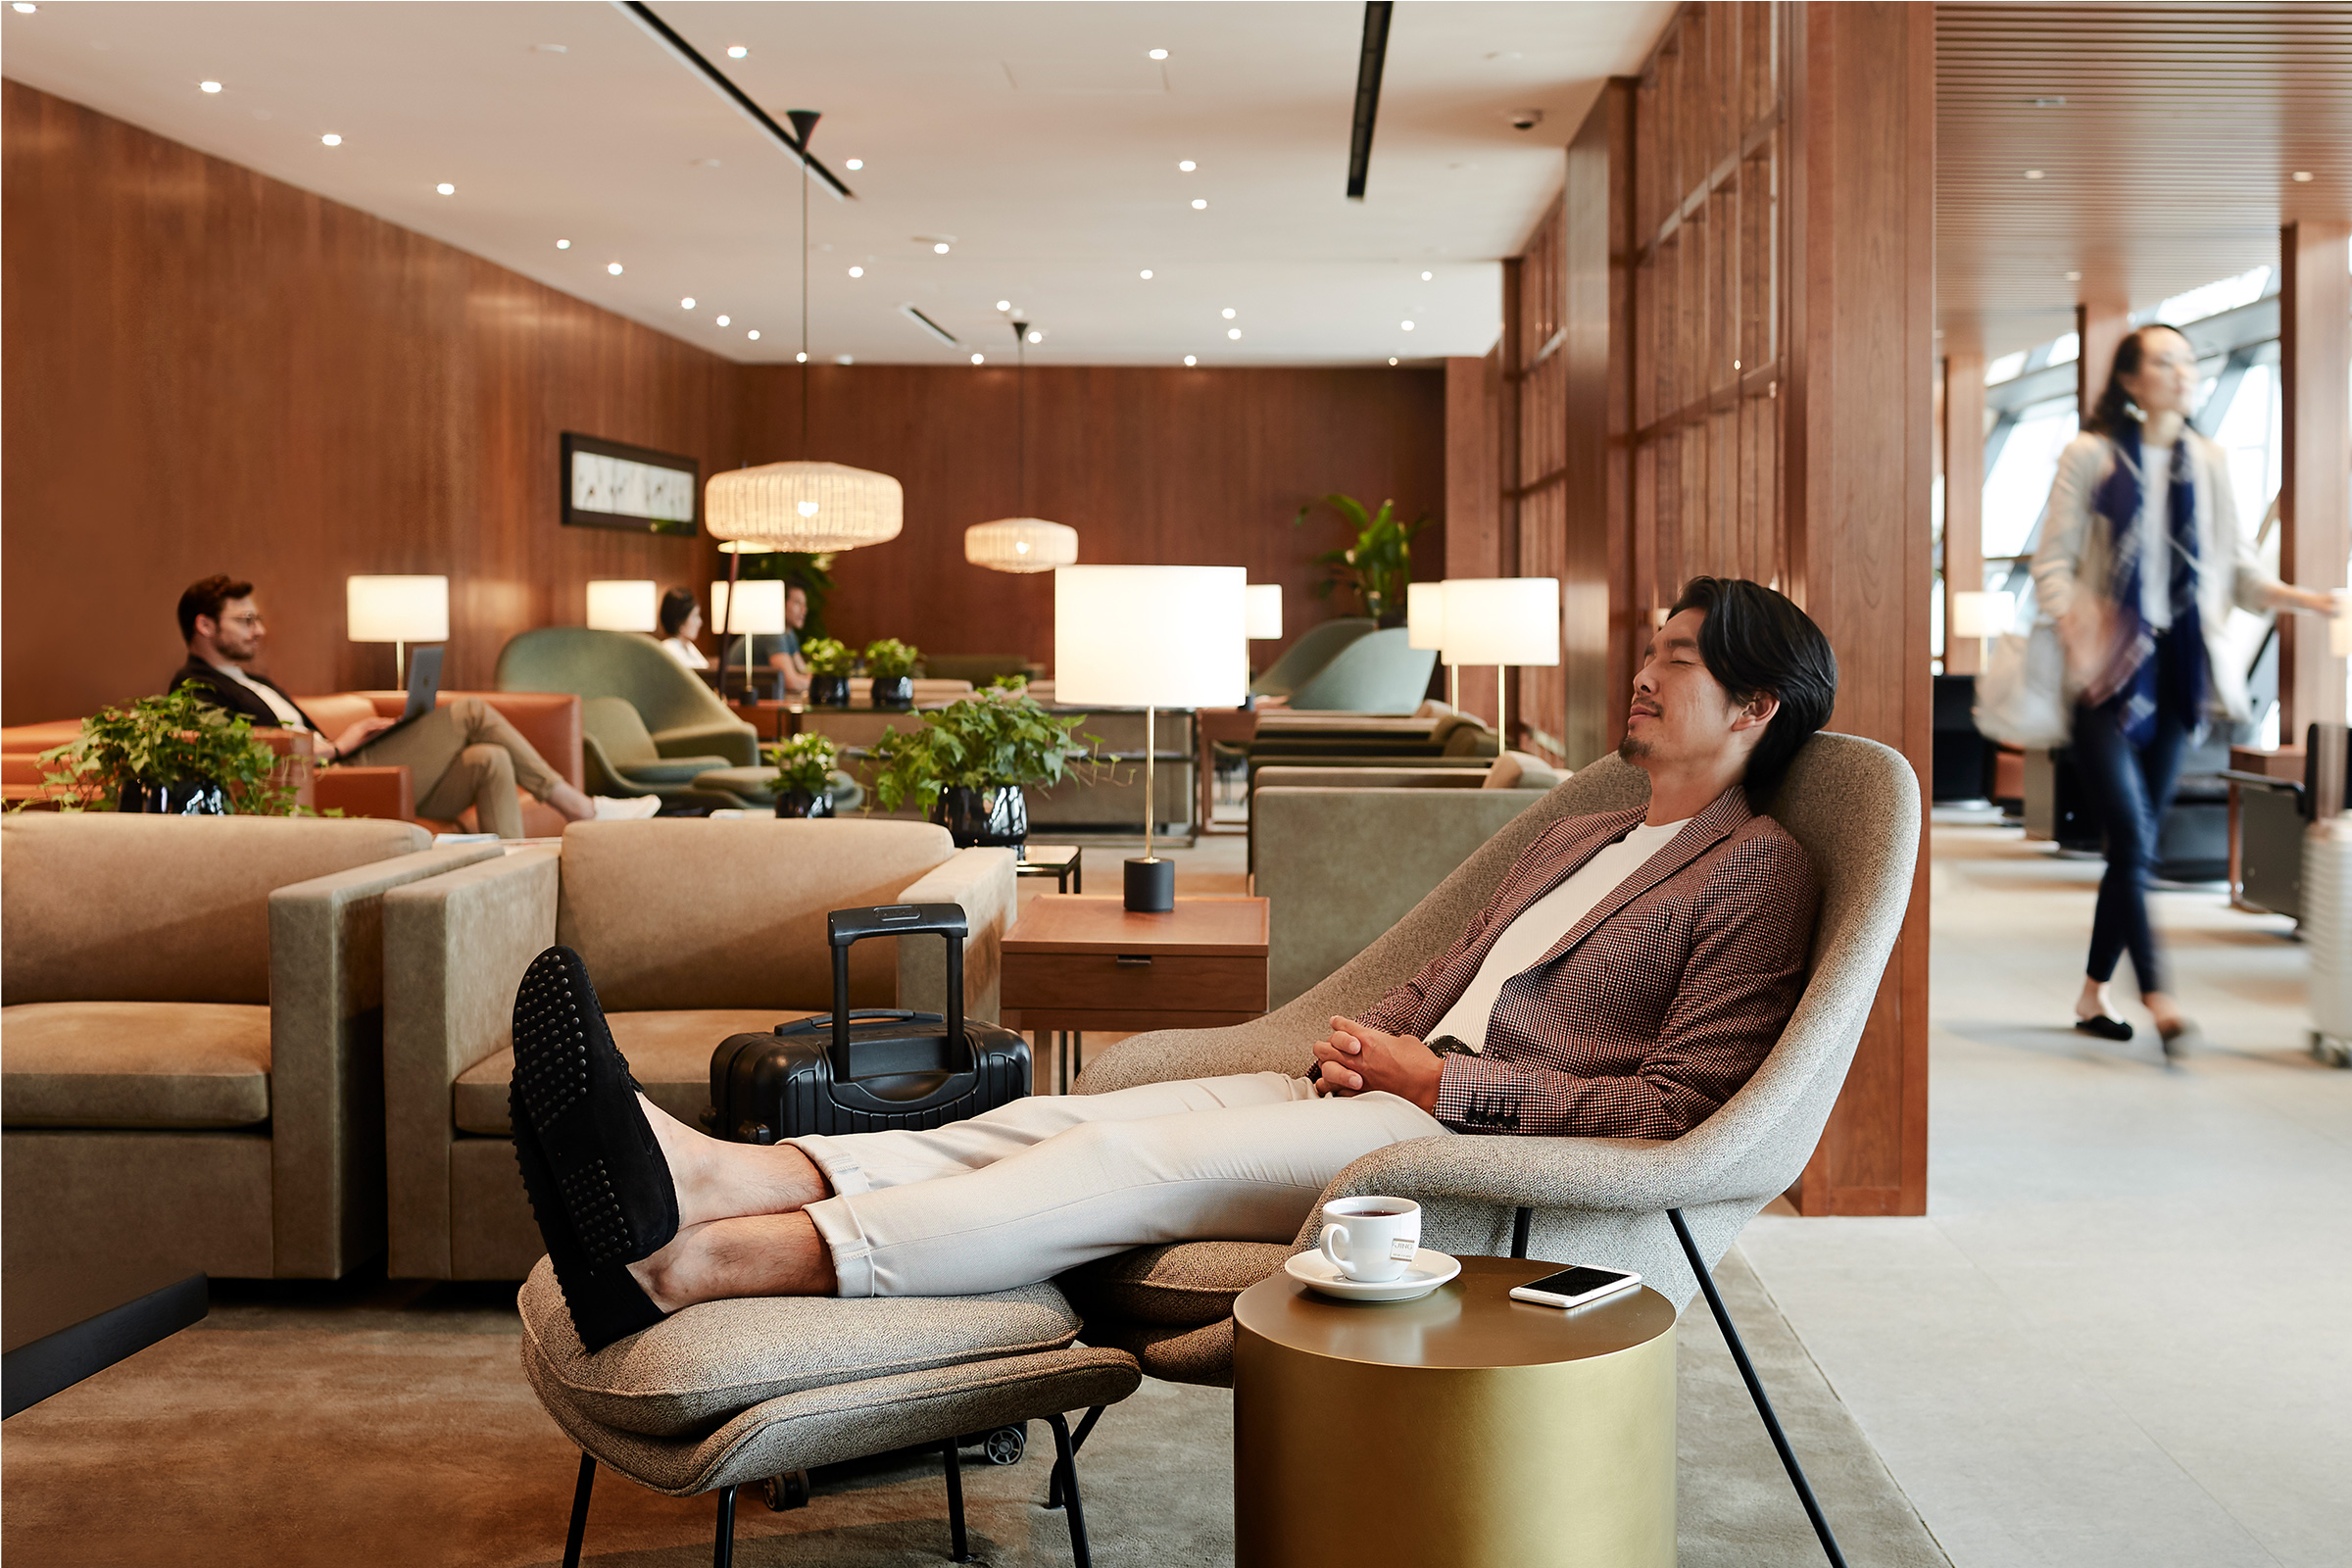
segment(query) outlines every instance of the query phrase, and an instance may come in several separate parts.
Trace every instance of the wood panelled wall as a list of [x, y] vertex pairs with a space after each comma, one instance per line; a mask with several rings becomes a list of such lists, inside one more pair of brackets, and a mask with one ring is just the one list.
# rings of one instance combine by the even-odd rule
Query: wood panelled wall
[[[1566, 150], [1562, 200], [1505, 270], [1505, 330], [1497, 352], [1496, 561], [1504, 571], [1563, 577], [1563, 665], [1520, 674], [1512, 714], [1528, 741], [1582, 766], [1617, 741], [1639, 648], [1686, 577], [1703, 572], [1768, 581], [1807, 609], [1837, 649], [1843, 676], [1831, 727], [1894, 746], [1927, 777], [1930, 740], [1931, 486], [1935, 463], [1933, 286], [1933, 8], [1892, 4], [1718, 3], [1686, 4], [1640, 76], [1609, 85]], [[1923, 858], [1911, 910], [1838, 1107], [1794, 1197], [1806, 1212], [1919, 1213], [1926, 1200], [1926, 881]], [[1481, 413], [1464, 367], [1448, 416], [1467, 422]], [[1471, 479], [1449, 481], [1458, 514]], [[1466, 462], [1477, 445], [1461, 434], [1451, 447]]]
[[528, 626], [580, 620], [589, 578], [707, 579], [713, 555], [703, 543], [560, 525], [558, 435], [577, 430], [725, 465], [737, 456], [733, 366], [428, 238], [10, 80], [4, 84], [5, 394], [5, 687], [0, 713], [10, 723], [69, 717], [163, 688], [184, 656], [172, 612], [184, 585], [217, 571], [256, 580], [270, 635], [264, 666], [295, 692], [391, 685], [393, 649], [345, 640], [344, 578], [352, 573], [446, 572], [453, 582], [447, 685], [485, 687], [505, 639]]
[[1352, 541], [1333, 512], [1319, 505], [1296, 527], [1298, 508], [1336, 490], [1433, 523], [1414, 543], [1421, 575], [1440, 576], [1446, 557], [1445, 379], [1436, 369], [1190, 369], [1033, 367], [1027, 370], [1027, 496], [1021, 494], [1019, 370], [991, 367], [810, 366], [808, 446], [801, 450], [801, 368], [765, 366], [745, 371], [745, 455], [754, 463], [806, 456], [892, 473], [906, 486], [906, 530], [897, 541], [839, 557], [830, 629], [850, 641], [892, 635], [939, 652], [1016, 653], [1050, 663], [1053, 638], [1052, 576], [997, 573], [963, 562], [963, 528], [996, 517], [1038, 514], [1077, 528], [1084, 563], [1245, 565], [1251, 580], [1285, 585], [1285, 639], [1251, 646], [1260, 669], [1308, 624], [1358, 610], [1350, 594], [1318, 600], [1318, 553]]
[[[344, 639], [344, 577], [361, 572], [445, 572], [453, 583], [447, 684], [487, 686], [504, 641], [527, 627], [580, 622], [589, 578], [644, 577], [702, 589], [724, 568], [709, 543], [561, 525], [558, 437], [568, 429], [698, 458], [705, 470], [799, 455], [798, 371], [737, 366], [430, 239], [12, 81], [4, 95], [5, 470], [0, 479], [6, 664], [0, 722], [68, 718], [161, 688], [184, 657], [172, 614], [181, 588], [217, 570], [255, 579], [271, 633], [263, 667], [296, 692], [391, 684], [393, 650]], [[1245, 564], [1256, 580], [1285, 582], [1289, 633], [1354, 606], [1315, 599], [1313, 555], [1344, 540], [1328, 511], [1291, 527], [1299, 505], [1334, 489], [1435, 517], [1446, 506], [1444, 377], [1438, 370], [1031, 369], [1027, 509], [1077, 525], [1086, 561]], [[1010, 368], [857, 367], [816, 370], [811, 432], [819, 456], [896, 473], [906, 486], [907, 530], [897, 543], [842, 558], [833, 620], [849, 636], [898, 635], [937, 651], [1051, 654], [1051, 582], [980, 571], [961, 561], [963, 526], [1017, 512], [1015, 381]], [[1420, 545], [1433, 576], [1446, 550], [1440, 525]], [[1261, 667], [1282, 645], [1254, 645]]]

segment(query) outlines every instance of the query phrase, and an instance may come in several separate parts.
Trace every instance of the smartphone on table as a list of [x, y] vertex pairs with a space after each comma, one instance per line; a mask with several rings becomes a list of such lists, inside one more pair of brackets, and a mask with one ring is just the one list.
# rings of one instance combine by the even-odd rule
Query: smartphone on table
[[1562, 1308], [1578, 1306], [1638, 1286], [1642, 1276], [1633, 1272], [1593, 1266], [1578, 1266], [1565, 1269], [1511, 1289], [1508, 1295], [1514, 1299]]

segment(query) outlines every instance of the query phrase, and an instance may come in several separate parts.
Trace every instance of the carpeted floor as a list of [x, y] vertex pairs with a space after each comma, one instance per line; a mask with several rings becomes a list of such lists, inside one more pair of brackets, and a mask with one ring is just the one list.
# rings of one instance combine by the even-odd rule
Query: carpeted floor
[[[373, 1564], [533, 1565], [559, 1562], [577, 1456], [536, 1406], [515, 1365], [516, 1323], [504, 1289], [347, 1283], [338, 1287], [223, 1285], [208, 1321], [9, 1421], [0, 1435], [0, 1555], [50, 1568], [196, 1561], [220, 1567]], [[1097, 1561], [1104, 1566], [1231, 1563], [1230, 1396], [1150, 1381], [1104, 1419], [1083, 1452], [1081, 1475]], [[1702, 1301], [1682, 1320], [1679, 1424], [1681, 1563], [1687, 1568], [1818, 1564], [1820, 1552]], [[1851, 1561], [1899, 1568], [1945, 1568], [1946, 1560], [1736, 1250], [1720, 1272], [1726, 1297]], [[935, 1462], [822, 1475], [810, 1506], [777, 1515], [748, 1496], [739, 1512], [737, 1561], [746, 1568], [909, 1568], [945, 1558], [944, 1494]], [[1052, 1436], [1038, 1423], [1026, 1463], [964, 1469], [974, 1551], [1001, 1568], [1070, 1560], [1062, 1516], [1042, 1509]], [[709, 1561], [712, 1501], [660, 1497], [606, 1475], [591, 1514], [586, 1558], [606, 1568], [681, 1568]]]

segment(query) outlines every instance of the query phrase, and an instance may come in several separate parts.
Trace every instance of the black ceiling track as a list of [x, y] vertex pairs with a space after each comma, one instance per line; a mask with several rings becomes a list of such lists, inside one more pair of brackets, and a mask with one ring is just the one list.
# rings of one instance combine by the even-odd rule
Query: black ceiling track
[[805, 142], [781, 125], [713, 64], [639, 0], [614, 0], [619, 7], [674, 55], [701, 74], [715, 89], [805, 167], [839, 199], [855, 199], [855, 194], [838, 176], [807, 151]]
[[1365, 193], [1369, 160], [1379, 100], [1393, 7], [1392, 0], [1371, 0], [1366, 4], [1353, 113], [1347, 191], [1348, 200], [1362, 200]]

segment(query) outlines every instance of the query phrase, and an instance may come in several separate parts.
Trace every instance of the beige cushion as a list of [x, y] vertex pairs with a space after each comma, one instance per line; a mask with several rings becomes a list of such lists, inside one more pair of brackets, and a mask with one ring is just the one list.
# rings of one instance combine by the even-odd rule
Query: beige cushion
[[[836, 908], [896, 903], [900, 892], [956, 854], [947, 829], [923, 822], [747, 818], [726, 820], [683, 819], [572, 823], [564, 839], [556, 940], [581, 954], [606, 1007], [625, 1011], [704, 1007], [827, 1010], [832, 1004], [825, 916]], [[888, 1007], [897, 1000], [896, 939], [876, 939], [851, 950], [851, 1005]]]
[[1494, 790], [1514, 788], [1520, 784], [1522, 769], [1517, 754], [1506, 752], [1496, 758], [1485, 774], [1481, 788]]
[[1155, 1325], [1191, 1327], [1212, 1323], [1230, 1315], [1234, 1298], [1243, 1291], [1282, 1269], [1293, 1249], [1289, 1245], [1211, 1240], [1134, 1249], [1072, 1270], [1058, 1281], [1092, 1325], [1107, 1317]]
[[[777, 1025], [810, 1015], [804, 1011], [691, 1009], [686, 1010], [607, 1014], [614, 1041], [650, 1101], [689, 1126], [699, 1126], [701, 1113], [710, 1106], [710, 1062], [715, 1048], [732, 1034], [768, 1031]], [[453, 1094], [454, 1122], [461, 1132], [507, 1137], [512, 1135], [509, 1102], [514, 1056], [508, 1048], [473, 1065], [457, 1079]]]
[[1568, 772], [1532, 754], [1516, 751], [1507, 751], [1500, 754], [1488, 771], [1483, 787], [1493, 789], [1514, 788], [1536, 790], [1550, 790], [1570, 776]]
[[62, 1126], [106, 1128], [227, 1128], [266, 1122], [270, 1116], [270, 1012], [267, 1005], [90, 1002], [20, 1004], [0, 1009], [0, 1110], [9, 1126]]
[[1230, 1388], [1233, 1382], [1234, 1320], [1229, 1316], [1204, 1325], [1186, 1327], [1114, 1320], [1098, 1322], [1090, 1318], [1084, 1330], [1088, 1344], [1125, 1351], [1137, 1358], [1145, 1374], [1169, 1382]]
[[794, 1393], [983, 1360], [1058, 1349], [1076, 1339], [1079, 1318], [1054, 1285], [1040, 1284], [991, 1295], [948, 1298], [739, 1298], [701, 1303], [591, 1355], [582, 1348], [548, 1261], [541, 1259], [517, 1295], [524, 1335], [539, 1356], [538, 1370], [558, 1383], [571, 1407], [592, 1419], [625, 1431], [663, 1436], [709, 1428], [760, 1402]]

